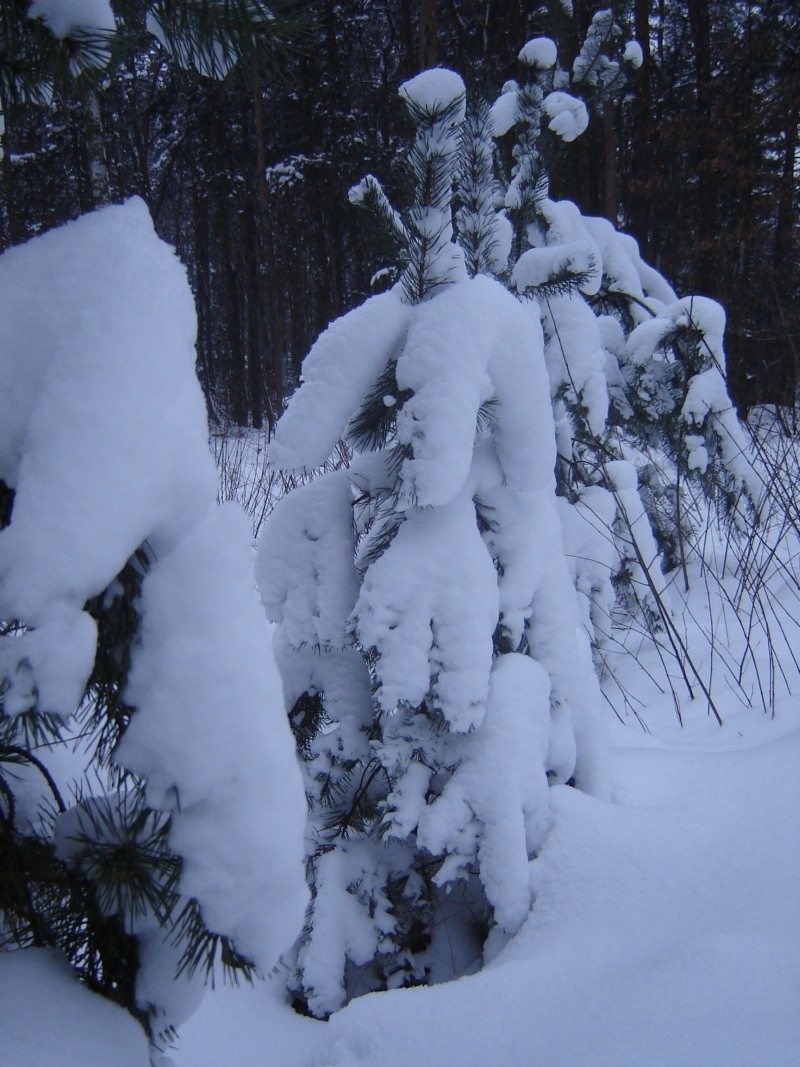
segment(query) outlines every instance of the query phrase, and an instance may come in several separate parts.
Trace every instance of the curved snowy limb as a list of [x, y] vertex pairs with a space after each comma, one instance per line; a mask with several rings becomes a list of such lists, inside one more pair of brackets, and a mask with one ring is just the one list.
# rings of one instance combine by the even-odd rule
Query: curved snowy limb
[[289, 494], [281, 500], [271, 515], [260, 540], [256, 564], [256, 579], [268, 619], [282, 623], [283, 637], [294, 646], [344, 648], [348, 643], [347, 620], [357, 594], [358, 584], [354, 561], [355, 542], [350, 481], [346, 470], [329, 473]]
[[483, 718], [492, 653], [492, 638], [498, 614], [498, 596], [495, 569], [477, 527], [471, 494], [466, 490], [441, 508], [410, 512], [387, 551], [367, 570], [353, 616], [362, 647], [376, 650], [377, 702], [383, 711], [393, 713], [399, 703], [417, 706], [428, 698], [454, 731], [463, 732], [477, 725]]
[[395, 289], [367, 300], [363, 305], [333, 322], [316, 341], [303, 364], [303, 380], [278, 424], [271, 448], [271, 460], [275, 466], [288, 470], [304, 471], [320, 466], [332, 452], [339, 440], [346, 435], [348, 422], [358, 409], [364, 396], [403, 343], [411, 316], [409, 306], [404, 303]]

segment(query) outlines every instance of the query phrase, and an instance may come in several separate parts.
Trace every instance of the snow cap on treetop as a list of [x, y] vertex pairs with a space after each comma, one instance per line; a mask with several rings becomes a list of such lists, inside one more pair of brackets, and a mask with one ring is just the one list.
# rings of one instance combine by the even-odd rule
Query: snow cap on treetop
[[552, 68], [555, 64], [557, 59], [557, 48], [555, 42], [547, 37], [538, 37], [527, 42], [519, 53], [518, 58], [520, 62], [528, 66], [545, 70]]
[[437, 67], [423, 72], [402, 84], [398, 92], [410, 106], [431, 113], [439, 112], [455, 106], [460, 99], [461, 103], [454, 118], [455, 123], [462, 121], [465, 116], [465, 86], [460, 76], [449, 69]]

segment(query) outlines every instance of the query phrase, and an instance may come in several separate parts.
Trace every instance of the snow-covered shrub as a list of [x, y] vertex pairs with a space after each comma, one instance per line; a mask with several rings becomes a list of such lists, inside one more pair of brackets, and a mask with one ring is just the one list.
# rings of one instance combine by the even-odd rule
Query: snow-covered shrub
[[[611, 633], [609, 585], [617, 587], [617, 601], [656, 630], [666, 624], [671, 608], [665, 573], [700, 553], [698, 533], [713, 519], [732, 520], [739, 529], [755, 519], [761, 486], [724, 382], [723, 309], [705, 297], [679, 299], [660, 274], [641, 260], [634, 238], [619, 233], [608, 219], [585, 217], [573, 203], [550, 198], [543, 126], [569, 141], [586, 127], [577, 104], [558, 87], [591, 88], [600, 102], [624, 84], [623, 58], [608, 55], [622, 38], [610, 12], [599, 12], [574, 66], [571, 82], [557, 66], [557, 48], [547, 37], [533, 40], [520, 51], [521, 80], [508, 83], [492, 110], [495, 137], [514, 131], [517, 139], [502, 207], [515, 229], [508, 274], [511, 285], [541, 318], [558, 441], [558, 492], [572, 507], [562, 506], [561, 515], [576, 586], [590, 602], [583, 617], [589, 626], [599, 669], [604, 670], [604, 647]], [[625, 59], [635, 65], [635, 49]]]
[[[247, 521], [233, 505], [218, 508], [203, 399], [194, 372], [195, 315], [186, 275], [172, 251], [157, 238], [143, 202], [136, 200], [86, 216], [0, 256], [0, 620], [0, 945], [61, 947], [87, 983], [127, 1006], [156, 1034], [181, 1021], [196, 994], [174, 974], [210, 971], [217, 961], [246, 972], [269, 969], [299, 927], [305, 899], [302, 872], [303, 791], [283, 713], [281, 686], [253, 590]], [[76, 732], [76, 711], [88, 746], [82, 760], [91, 772], [70, 801], [69, 782], [49, 771], [49, 743]]]
[[300, 472], [320, 465], [343, 437], [354, 451], [350, 469], [332, 472], [286, 496], [266, 525], [259, 551], [260, 589], [268, 615], [279, 624], [277, 646], [292, 723], [304, 761], [311, 812], [308, 829], [309, 867], [313, 898], [298, 955], [297, 991], [313, 1013], [325, 1016], [358, 990], [441, 979], [479, 966], [482, 943], [490, 954], [519, 929], [531, 905], [528, 864], [548, 829], [548, 782], [572, 782], [591, 791], [603, 791], [602, 738], [596, 733], [599, 693], [563, 549], [554, 485], [555, 435], [538, 318], [495, 279], [468, 276], [451, 228], [451, 205], [464, 111], [464, 85], [452, 72], [435, 69], [400, 88], [417, 128], [411, 159], [418, 199], [403, 218], [377, 193], [374, 178], [358, 187], [397, 234], [406, 233], [406, 266], [398, 285], [335, 322], [320, 336], [303, 365], [303, 383], [278, 425], [271, 456], [282, 468]]

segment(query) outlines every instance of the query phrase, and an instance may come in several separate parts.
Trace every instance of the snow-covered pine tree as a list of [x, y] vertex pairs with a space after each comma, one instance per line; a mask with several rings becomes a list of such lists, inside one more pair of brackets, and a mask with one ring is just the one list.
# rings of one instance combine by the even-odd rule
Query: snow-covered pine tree
[[[567, 141], [584, 131], [589, 117], [583, 103], [552, 85], [568, 85], [566, 73], [556, 67], [557, 49], [548, 38], [537, 38], [520, 51], [521, 81], [508, 83], [493, 109], [495, 137], [516, 129], [514, 164], [505, 196], [505, 208], [514, 225], [510, 279], [512, 287], [539, 306], [559, 445], [558, 482], [565, 539], [600, 670], [616, 592], [634, 613], [642, 612], [651, 626], [659, 627], [670, 609], [664, 574], [698, 547], [692, 531], [703, 527], [710, 510], [726, 518], [754, 513], [761, 485], [746, 455], [746, 443], [725, 388], [721, 308], [702, 297], [679, 301], [663, 277], [641, 260], [635, 241], [604, 219], [583, 216], [574, 204], [549, 198], [543, 126]], [[573, 70], [573, 84], [592, 84], [601, 102], [622, 84], [624, 61], [636, 65], [639, 55], [629, 46], [614, 60], [604, 52], [619, 32], [608, 12], [595, 19]]]
[[308, 843], [312, 901], [297, 957], [296, 993], [310, 1012], [324, 1017], [356, 993], [379, 987], [433, 981], [474, 969], [522, 925], [531, 903], [528, 864], [548, 829], [548, 783], [573, 782], [590, 791], [603, 791], [602, 738], [595, 732], [599, 697], [587, 640], [579, 634], [575, 598], [562, 545], [554, 485], [555, 439], [538, 318], [496, 281], [480, 275], [470, 279], [450, 225], [464, 111], [464, 87], [458, 75], [437, 68], [409, 81], [400, 90], [417, 129], [410, 157], [417, 197], [403, 218], [391, 207], [374, 178], [361, 183], [353, 198], [373, 202], [406, 253], [399, 284], [336, 321], [320, 336], [303, 365], [303, 381], [277, 428], [271, 458], [286, 470], [307, 471], [320, 465], [343, 437], [354, 451], [349, 469], [326, 474], [283, 498], [266, 527], [259, 550], [260, 590], [269, 616], [279, 624], [276, 640], [290, 715], [304, 760], [310, 808]]
[[[192, 1010], [203, 982], [175, 981], [176, 973], [211, 976], [219, 963], [239, 975], [268, 970], [301, 924], [305, 897], [302, 863], [303, 795], [262, 614], [253, 595], [248, 523], [234, 506], [216, 507], [216, 472], [208, 450], [204, 401], [194, 372], [194, 308], [184, 269], [156, 235], [144, 203], [133, 201], [86, 216], [0, 256], [0, 627], [0, 950], [42, 946], [61, 949], [87, 986], [132, 1010], [154, 1039], [163, 1039]], [[57, 743], [60, 735], [83, 740], [78, 754]], [[281, 820], [267, 818], [280, 805]]]

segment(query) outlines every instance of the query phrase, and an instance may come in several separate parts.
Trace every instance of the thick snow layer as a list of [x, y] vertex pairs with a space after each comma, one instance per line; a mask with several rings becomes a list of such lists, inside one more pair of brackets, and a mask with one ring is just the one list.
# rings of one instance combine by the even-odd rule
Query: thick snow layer
[[551, 454], [549, 413], [543, 427], [522, 411], [535, 405], [540, 382], [540, 357], [537, 351], [539, 329], [506, 290], [492, 279], [479, 276], [464, 284], [455, 286], [419, 308], [396, 369], [399, 388], [416, 390], [398, 416], [397, 433], [399, 443], [411, 446], [414, 454], [401, 467], [401, 483], [407, 503], [419, 506], [437, 505], [452, 499], [465, 483], [472, 461], [472, 449], [480, 407], [494, 397], [502, 410], [496, 435], [501, 463], [511, 483], [518, 488], [540, 488], [539, 457]]
[[603, 433], [608, 413], [609, 398], [605, 370], [605, 357], [596, 316], [581, 295], [566, 294], [549, 297], [544, 300], [545, 358], [550, 379], [551, 394], [555, 396], [565, 388], [584, 411], [588, 427], [592, 434], [599, 436]]
[[390, 359], [397, 356], [404, 340], [411, 313], [409, 306], [403, 303], [398, 291], [393, 290], [369, 299], [363, 305], [332, 323], [317, 340], [303, 363], [303, 383], [291, 399], [287, 409], [279, 422], [271, 448], [271, 458], [276, 467], [295, 470], [312, 469], [322, 464], [345, 433], [348, 421]]
[[557, 48], [555, 42], [547, 37], [539, 37], [528, 41], [519, 53], [518, 58], [521, 63], [544, 70], [549, 69], [555, 65], [557, 58]]
[[623, 61], [631, 64], [634, 69], [641, 68], [643, 61], [643, 52], [641, 46], [638, 41], [632, 39], [627, 42], [623, 55]]
[[375, 668], [379, 686], [376, 696], [382, 709], [392, 713], [400, 700], [416, 705], [426, 699], [433, 680], [433, 699], [455, 731], [467, 731], [483, 719], [492, 654], [492, 636], [498, 615], [498, 594], [494, 566], [478, 531], [470, 492], [463, 492], [446, 505], [409, 514], [390, 546], [366, 573], [354, 613], [359, 639], [365, 649], [375, 648], [380, 656]]
[[142, 589], [143, 628], [141, 646], [135, 653], [126, 698], [137, 708], [116, 755], [121, 764], [146, 778], [149, 804], [172, 812], [171, 846], [184, 858], [181, 891], [199, 900], [208, 927], [231, 935], [240, 949], [267, 972], [300, 930], [306, 898], [302, 850], [305, 805], [301, 780], [285, 715], [281, 683], [270, 651], [269, 634], [252, 587], [246, 520], [236, 506], [228, 505], [212, 512], [170, 554], [153, 564]]
[[588, 112], [583, 101], [563, 91], [556, 91], [548, 94], [543, 101], [542, 107], [549, 119], [548, 128], [566, 142], [572, 142], [586, 130], [589, 120]]
[[714, 1067], [791, 1066], [800, 1040], [795, 991], [800, 983], [800, 904], [794, 887], [799, 876], [800, 720], [796, 699], [785, 703], [774, 721], [747, 710], [717, 729], [701, 708], [683, 733], [666, 726], [667, 700], [650, 708], [652, 736], [620, 726], [614, 734], [615, 803], [600, 802], [563, 786], [552, 792], [556, 823], [538, 859], [529, 867], [535, 903], [530, 919], [501, 956], [482, 973], [430, 989], [400, 990], [359, 998], [325, 1024], [299, 1017], [283, 1001], [279, 981], [253, 989], [215, 993], [182, 1032], [175, 1058], [179, 1067], [212, 1067], [234, 1059], [239, 1067], [261, 1067], [265, 1047], [284, 1066], [373, 1064], [428, 1067], [445, 1062], [477, 1067], [493, 1062], [523, 1067], [532, 1060], [589, 1067], [670, 1067], [700, 1063]]
[[650, 302], [657, 301], [659, 305], [666, 305], [676, 301], [677, 297], [674, 291], [661, 274], [641, 259], [638, 244], [632, 236], [618, 233], [617, 238], [626, 250], [639, 275], [641, 285]]
[[726, 368], [723, 341], [726, 320], [724, 309], [715, 301], [705, 297], [691, 296], [674, 302], [660, 309], [656, 317], [640, 324], [630, 335], [628, 341], [628, 355], [632, 362], [642, 364], [656, 352], [664, 337], [676, 327], [692, 328], [702, 336], [703, 358], [723, 375]]
[[112, 32], [116, 31], [116, 24], [109, 0], [33, 0], [27, 12], [29, 18], [42, 17], [56, 37], [63, 38], [80, 31], [94, 31], [98, 30]]
[[39, 707], [65, 719], [71, 716], [80, 703], [95, 660], [97, 630], [95, 622], [87, 613], [54, 606], [47, 621], [36, 629], [0, 640], [0, 676], [3, 680], [3, 710], [6, 715], [14, 716]]
[[0, 1004], [3, 1008], [0, 1023], [0, 1044], [3, 1062], [8, 1067], [110, 1067], [145, 1067], [149, 1064], [148, 1045], [143, 1029], [124, 1009], [91, 992], [78, 981], [63, 957], [47, 948], [0, 952]]
[[470, 468], [477, 415], [480, 405], [491, 397], [492, 390], [486, 367], [495, 343], [496, 327], [496, 304], [502, 291], [500, 286], [483, 278], [477, 278], [465, 285], [452, 286], [435, 299], [419, 307], [397, 365], [398, 388], [414, 390], [414, 394], [398, 415], [397, 438], [400, 443], [411, 447], [413, 454], [402, 464], [401, 483], [407, 502], [415, 506], [439, 505], [451, 500], [465, 483]]
[[417, 108], [432, 114], [454, 107], [453, 124], [464, 120], [466, 104], [466, 91], [463, 81], [459, 75], [447, 68], [434, 68], [425, 71], [402, 84], [399, 91], [401, 96]]
[[[216, 495], [215, 469], [207, 448], [205, 407], [194, 369], [195, 314], [185, 272], [171, 249], [157, 238], [143, 202], [136, 200], [104, 209], [4, 253], [0, 261], [0, 477], [16, 490], [12, 523], [0, 533], [0, 618], [20, 620], [37, 630], [23, 639], [3, 639], [4, 675], [14, 674], [8, 657], [27, 658], [47, 710], [64, 712], [86, 679], [91, 662], [91, 621], [82, 614], [85, 601], [101, 592], [146, 539], [156, 555], [173, 544], [199, 517]], [[50, 661], [41, 648], [49, 635], [58, 637]], [[18, 691], [26, 671], [13, 682]]]
[[[582, 222], [598, 249], [602, 260], [602, 272], [608, 289], [612, 292], [619, 292], [634, 299], [630, 302], [630, 310], [636, 323], [650, 317], [646, 308], [641, 306], [639, 302], [645, 303], [645, 293], [639, 267], [641, 263], [636, 242], [621, 235], [608, 220], [603, 218], [583, 216]], [[670, 300], [675, 295], [670, 293]]]
[[495, 138], [503, 137], [516, 123], [519, 116], [517, 96], [518, 88], [514, 82], [508, 84], [501, 95], [495, 102], [491, 109], [491, 121], [492, 133]]
[[512, 283], [519, 292], [544, 286], [555, 277], [568, 276], [580, 279], [577, 289], [592, 296], [598, 291], [602, 278], [602, 267], [593, 244], [587, 241], [579, 241], [528, 249], [519, 258], [512, 272]]
[[78, 607], [104, 587], [148, 536], [155, 553], [189, 529], [216, 494], [216, 474], [205, 442], [206, 422], [202, 395], [194, 373], [195, 316], [185, 272], [172, 251], [157, 238], [143, 202], [134, 199], [123, 206], [103, 209], [5, 253], [0, 261], [0, 476], [16, 490], [12, 524], [0, 534], [0, 569], [3, 615], [38, 623], [57, 601]]
[[[527, 858], [540, 847], [549, 824], [548, 789], [545, 767], [550, 735], [550, 682], [544, 669], [528, 656], [512, 653], [499, 657], [493, 665], [486, 716], [471, 743], [468, 754], [437, 799], [426, 807], [419, 821], [418, 843], [435, 855], [447, 851], [455, 840], [474, 841], [475, 853], [459, 856], [459, 863], [468, 863], [479, 857], [481, 880], [494, 911], [495, 924], [507, 934], [515, 934], [529, 914], [532, 900]], [[464, 834], [464, 824], [478, 821], [474, 836]], [[449, 856], [442, 871], [446, 871], [453, 858]], [[440, 870], [436, 881], [444, 881]]]
[[[344, 648], [348, 644], [347, 621], [357, 594], [357, 577], [354, 563], [355, 541], [350, 481], [347, 471], [338, 471], [301, 487], [286, 497], [267, 523], [259, 545], [256, 574], [262, 600], [269, 620], [282, 623], [283, 637], [296, 648], [306, 645], [312, 648]], [[273, 564], [277, 560], [284, 561], [282, 566]]]
[[[306, 894], [302, 850], [305, 799], [264, 618], [255, 600], [248, 523], [237, 506], [216, 507], [216, 474], [208, 447], [205, 407], [194, 369], [195, 314], [186, 275], [172, 250], [157, 238], [143, 202], [135, 200], [85, 217], [0, 256], [0, 475], [16, 492], [10, 526], [0, 532], [0, 619], [19, 619], [29, 631], [0, 637], [0, 670], [12, 713], [33, 706], [67, 716], [78, 707], [94, 660], [96, 629], [83, 604], [106, 589], [143, 544], [148, 563], [138, 606], [142, 621], [125, 698], [136, 710], [114, 758], [143, 778], [150, 804], [172, 813], [171, 847], [184, 859], [180, 890], [198, 900], [210, 929], [234, 938], [239, 949], [267, 970], [301, 927]], [[143, 935], [138, 993], [145, 1002], [163, 994], [180, 1006], [166, 1021], [176, 1023], [196, 994], [171, 984], [177, 958], [148, 916], [130, 930]]]
[[[752, 462], [750, 446], [727, 390], [727, 386], [718, 366], [714, 365], [689, 379], [687, 392], [681, 412], [682, 419], [690, 426], [702, 426], [708, 419], [718, 435], [723, 463], [739, 484], [745, 487], [753, 502], [757, 504], [764, 488], [762, 481]], [[704, 470], [704, 461], [696, 443], [692, 444], [695, 435], [689, 434], [685, 443], [689, 453], [690, 470], [693, 466]]]

